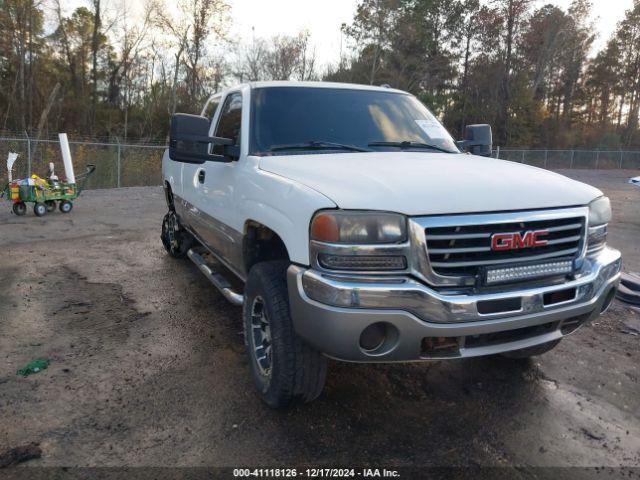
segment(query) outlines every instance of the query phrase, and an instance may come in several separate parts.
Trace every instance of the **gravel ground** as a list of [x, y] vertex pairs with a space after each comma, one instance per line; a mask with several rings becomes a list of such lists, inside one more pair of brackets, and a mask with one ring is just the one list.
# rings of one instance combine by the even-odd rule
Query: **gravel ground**
[[[241, 334], [240, 309], [227, 303], [189, 261], [176, 261], [166, 256], [158, 237], [165, 206], [160, 187], [85, 191], [71, 214], [15, 217], [4, 202], [0, 219], [0, 451], [37, 442], [43, 456], [23, 464], [30, 466], [225, 466], [269, 465], [359, 466], [640, 466], [640, 337], [629, 332], [640, 324], [640, 313], [616, 301], [607, 314], [561, 343], [557, 349], [532, 361], [516, 362], [498, 358], [412, 364], [366, 365], [331, 363], [326, 389], [317, 402], [282, 413], [262, 406], [252, 387]], [[623, 251], [626, 271], [640, 271], [640, 190], [625, 183], [632, 171], [573, 171], [564, 173], [597, 186], [612, 198], [616, 218], [610, 228], [610, 243]], [[23, 379], [15, 371], [33, 358], [50, 358], [49, 369]], [[526, 476], [525, 471], [515, 470], [513, 476]]]

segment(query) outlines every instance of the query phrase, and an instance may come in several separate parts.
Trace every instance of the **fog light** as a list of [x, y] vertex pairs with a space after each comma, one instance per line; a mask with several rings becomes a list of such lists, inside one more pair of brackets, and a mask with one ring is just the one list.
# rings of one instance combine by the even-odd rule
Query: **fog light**
[[405, 256], [376, 256], [346, 255], [320, 254], [318, 256], [319, 264], [324, 268], [333, 270], [374, 271], [378, 271], [383, 270], [387, 271], [402, 270], [406, 269], [407, 264]]
[[488, 285], [501, 283], [535, 279], [544, 277], [571, 273], [573, 270], [573, 260], [557, 261], [531, 265], [518, 266], [499, 268], [488, 269], [486, 273], [486, 283]]
[[363, 350], [368, 351], [373, 351], [380, 347], [384, 342], [386, 338], [386, 327], [384, 323], [380, 322], [369, 325], [362, 331], [360, 338], [360, 345]]

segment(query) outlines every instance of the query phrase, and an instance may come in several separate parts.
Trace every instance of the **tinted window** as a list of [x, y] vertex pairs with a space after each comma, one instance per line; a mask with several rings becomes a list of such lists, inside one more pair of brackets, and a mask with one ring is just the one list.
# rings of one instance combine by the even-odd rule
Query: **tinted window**
[[[240, 93], [234, 93], [226, 98], [218, 123], [215, 136], [220, 137], [233, 139], [236, 145], [240, 146], [240, 137], [242, 110], [242, 97]], [[223, 147], [219, 145], [216, 145], [213, 150], [214, 153], [219, 154], [223, 154]]]
[[[262, 155], [275, 153], [270, 151], [272, 147], [303, 143], [311, 141], [339, 143], [381, 151], [386, 147], [369, 147], [371, 142], [413, 142], [430, 143], [454, 152], [458, 151], [451, 136], [430, 111], [413, 96], [401, 93], [369, 90], [293, 87], [266, 87], [252, 90], [251, 140], [250, 149], [252, 154]], [[288, 154], [292, 152], [279, 152]]]
[[219, 97], [210, 101], [207, 105], [204, 114], [210, 121], [212, 121], [214, 117], [218, 107], [220, 103], [220, 99]]

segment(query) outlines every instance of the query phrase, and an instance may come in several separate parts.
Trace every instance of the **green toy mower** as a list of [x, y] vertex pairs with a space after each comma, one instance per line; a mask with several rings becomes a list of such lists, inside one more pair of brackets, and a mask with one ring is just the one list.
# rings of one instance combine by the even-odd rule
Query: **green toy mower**
[[18, 180], [12, 180], [12, 167], [18, 156], [14, 153], [10, 153], [7, 160], [8, 178], [8, 183], [0, 194], [0, 198], [6, 196], [12, 203], [13, 213], [19, 216], [25, 215], [27, 210], [27, 203], [34, 203], [33, 210], [35, 215], [40, 217], [55, 210], [57, 205], [61, 213], [69, 213], [73, 207], [73, 201], [79, 196], [85, 185], [87, 179], [95, 170], [95, 165], [87, 165], [86, 171], [75, 177], [67, 140], [65, 134], [61, 134], [60, 138], [66, 177], [63, 181], [55, 175], [53, 163], [49, 163], [49, 171], [46, 179], [42, 178], [35, 174], [26, 179]]
[[42, 216], [55, 210], [56, 203], [61, 213], [69, 213], [73, 207], [73, 201], [80, 195], [87, 177], [96, 170], [94, 165], [88, 165], [85, 173], [77, 176], [74, 184], [52, 180], [45, 180], [35, 175], [26, 180], [10, 182], [5, 188], [1, 196], [6, 195], [13, 204], [13, 213], [19, 216], [25, 215], [27, 210], [27, 203], [34, 203], [33, 209], [35, 216]]

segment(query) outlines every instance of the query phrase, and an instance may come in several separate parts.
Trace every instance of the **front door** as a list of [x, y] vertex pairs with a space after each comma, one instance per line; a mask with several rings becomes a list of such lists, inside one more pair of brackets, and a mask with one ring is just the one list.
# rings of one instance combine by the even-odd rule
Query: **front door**
[[[236, 212], [234, 199], [236, 182], [239, 174], [239, 161], [235, 159], [229, 162], [221, 162], [209, 161], [199, 166], [200, 168], [193, 172], [193, 179], [198, 197], [200, 229], [198, 233], [201, 238], [211, 250], [224, 260], [228, 267], [237, 272], [242, 272], [242, 234], [230, 226], [234, 223]], [[212, 132], [213, 136], [232, 139], [239, 150], [241, 138], [242, 108], [243, 97], [239, 91], [228, 93], [215, 120], [215, 127]], [[210, 153], [221, 155], [225, 153], [223, 146], [215, 145]]]
[[[181, 217], [181, 221], [193, 232], [200, 238], [204, 240], [207, 233], [207, 225], [205, 221], [203, 207], [200, 196], [201, 190], [205, 185], [206, 167], [209, 162], [197, 163], [186, 163], [182, 163], [181, 182], [182, 187], [180, 195], [180, 199], [176, 199], [176, 209]], [[202, 115], [207, 117], [211, 121], [213, 126], [216, 119], [222, 97], [221, 95], [216, 95], [209, 100], [203, 110]]]

